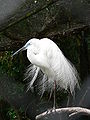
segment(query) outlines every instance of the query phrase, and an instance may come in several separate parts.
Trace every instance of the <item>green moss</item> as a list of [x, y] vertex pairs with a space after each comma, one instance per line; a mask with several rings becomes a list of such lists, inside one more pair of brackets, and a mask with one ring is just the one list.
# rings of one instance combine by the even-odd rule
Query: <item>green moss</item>
[[12, 52], [10, 51], [4, 51], [6, 52], [2, 52], [0, 56], [0, 68], [3, 74], [3, 72], [6, 72], [9, 76], [14, 77], [17, 79], [22, 79], [22, 76], [24, 68], [24, 64], [22, 60], [22, 55], [19, 56], [20, 59], [17, 59], [17, 57], [11, 58], [11, 56]]

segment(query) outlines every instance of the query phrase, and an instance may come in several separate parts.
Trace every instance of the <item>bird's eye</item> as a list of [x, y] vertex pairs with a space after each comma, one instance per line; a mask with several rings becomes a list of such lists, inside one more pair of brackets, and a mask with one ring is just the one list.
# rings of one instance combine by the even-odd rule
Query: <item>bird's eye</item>
[[28, 46], [32, 44], [30, 43], [28, 43]]
[[29, 46], [33, 44], [29, 43], [26, 45]]

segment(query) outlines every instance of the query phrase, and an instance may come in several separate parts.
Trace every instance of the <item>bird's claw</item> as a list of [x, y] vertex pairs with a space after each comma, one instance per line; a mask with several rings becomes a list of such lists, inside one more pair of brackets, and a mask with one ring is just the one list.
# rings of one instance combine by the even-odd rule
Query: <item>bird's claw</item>
[[52, 110], [54, 111], [52, 112], [56, 112], [56, 108], [54, 106]]
[[56, 111], [55, 107], [52, 108], [47, 110], [47, 114], [51, 113], [52, 112], [56, 112]]

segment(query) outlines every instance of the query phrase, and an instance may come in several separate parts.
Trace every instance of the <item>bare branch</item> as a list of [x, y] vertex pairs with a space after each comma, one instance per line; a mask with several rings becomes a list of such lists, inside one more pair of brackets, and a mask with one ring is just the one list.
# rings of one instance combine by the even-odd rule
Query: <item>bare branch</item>
[[55, 34], [55, 32], [48, 34], [49, 35], [47, 36], [52, 38], [53, 37], [54, 39], [55, 35], [57, 37], [66, 36], [72, 34], [77, 34], [81, 32], [81, 31], [85, 31], [89, 29], [90, 29], [90, 26], [88, 25], [78, 25], [78, 26], [70, 28], [66, 30], [60, 31], [62, 32], [56, 32]]
[[[28, 8], [20, 17], [20, 13], [15, 15], [15, 16], [10, 18], [7, 22], [8, 23], [3, 24], [5, 25], [0, 26], [0, 32], [1, 32], [16, 24], [28, 18], [29, 17], [30, 17], [38, 13], [48, 7], [57, 2], [59, 0], [54, 0], [50, 1], [48, 4], [41, 6], [43, 7], [40, 7], [35, 10], [31, 12], [30, 11]], [[28, 13], [28, 14], [27, 15], [27, 13]]]
[[82, 115], [80, 114], [85, 115], [90, 115], [90, 110], [86, 108], [78, 107], [70, 107], [66, 108], [62, 108], [54, 110], [50, 111], [52, 110], [47, 111], [36, 116], [36, 120], [40, 119], [47, 116], [48, 115], [52, 114], [53, 112], [55, 116], [56, 113], [60, 114], [61, 112], [64, 113], [69, 113], [69, 116], [67, 117], [72, 117], [78, 114]]
[[[23, 38], [15, 36], [11, 33], [11, 34], [8, 32], [4, 32], [4, 34], [8, 39], [9, 37], [9, 40], [7, 39], [0, 41], [0, 51], [4, 51], [8, 50], [6, 51], [11, 50], [15, 50], [21, 47], [23, 46], [21, 45], [24, 45], [27, 40], [27, 38], [30, 38], [29, 36], [26, 36], [26, 38], [22, 37]], [[53, 40], [56, 38], [60, 37], [64, 37], [64, 36], [72, 34], [76, 34], [82, 31], [85, 31], [89, 29], [89, 26], [85, 25], [81, 25], [81, 26], [71, 28], [64, 31], [59, 32], [61, 31], [57, 32], [49, 33], [46, 35], [44, 30], [41, 32], [35, 35], [36, 38], [40, 38], [47, 37], [52, 39]]]

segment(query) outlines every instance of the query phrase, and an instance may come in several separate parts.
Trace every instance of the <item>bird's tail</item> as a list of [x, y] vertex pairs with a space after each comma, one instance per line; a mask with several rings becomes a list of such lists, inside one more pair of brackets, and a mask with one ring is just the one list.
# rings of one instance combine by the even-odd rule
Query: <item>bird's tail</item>
[[64, 72], [65, 74], [63, 76], [64, 82], [66, 86], [66, 91], [68, 87], [69, 89], [71, 94], [74, 95], [75, 93], [75, 87], [80, 88], [79, 83], [80, 78], [76, 69], [72, 63], [66, 58], [64, 56], [63, 68], [64, 66]]
[[79, 82], [80, 78], [78, 72], [73, 64], [68, 60], [67, 59], [68, 63], [68, 64], [71, 69], [71, 71], [73, 79], [71, 80], [74, 82], [71, 82], [70, 89], [71, 94], [74, 95], [75, 93], [75, 85], [79, 90], [80, 88]]

